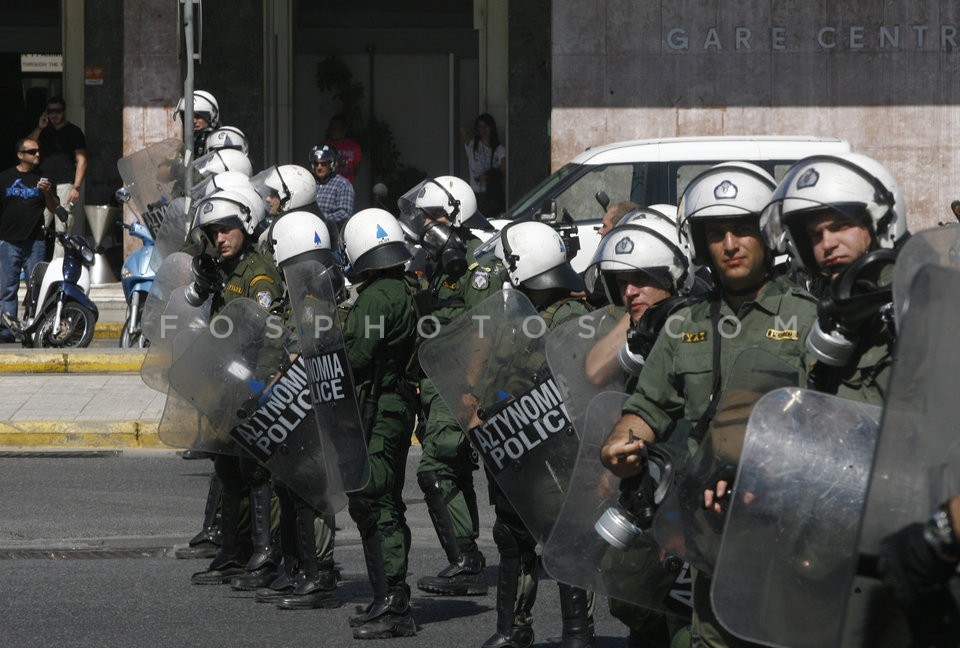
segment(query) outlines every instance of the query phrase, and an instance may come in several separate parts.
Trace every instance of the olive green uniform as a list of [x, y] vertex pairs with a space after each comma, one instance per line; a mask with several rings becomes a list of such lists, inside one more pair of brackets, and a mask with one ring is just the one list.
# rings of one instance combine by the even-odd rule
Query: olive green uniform
[[[424, 424], [419, 441], [423, 450], [418, 468], [418, 481], [428, 498], [433, 494], [426, 491], [433, 488], [445, 504], [458, 546], [450, 546], [442, 529], [443, 522], [436, 519], [443, 512], [430, 510], [449, 561], [456, 562], [459, 553], [477, 551], [476, 541], [479, 536], [479, 519], [472, 472], [478, 468], [472, 457], [472, 451], [458, 422], [444, 402], [430, 379], [424, 377], [420, 382], [420, 400]], [[465, 311], [466, 293], [477, 263], [473, 260], [473, 251], [482, 243], [477, 237], [471, 237], [467, 242], [467, 259], [471, 265], [463, 277], [454, 277], [441, 273], [430, 283], [430, 314], [434, 323], [444, 327]]]
[[[250, 457], [217, 454], [214, 459], [215, 477], [222, 482], [221, 502], [220, 506], [223, 532], [223, 544], [220, 552], [207, 571], [194, 575], [193, 582], [209, 582], [228, 575], [231, 570], [246, 566], [249, 572], [261, 569], [270, 570], [270, 535], [279, 525], [279, 506], [268, 485], [270, 475]], [[267, 311], [276, 311], [282, 308], [283, 285], [275, 266], [249, 246], [235, 258], [222, 261], [218, 266], [222, 290], [212, 293], [211, 316], [218, 315], [229, 302], [242, 297], [252, 299]], [[259, 540], [258, 552], [249, 560], [258, 564], [251, 566], [248, 562], [250, 534], [248, 530], [248, 511], [253, 514], [253, 533]], [[248, 500], [254, 510], [247, 507]]]
[[[711, 324], [710, 304], [716, 297], [679, 310], [673, 320], [667, 322], [648, 357], [634, 393], [624, 404], [622, 413], [639, 415], [652, 429], [658, 440], [666, 440], [680, 421], [698, 421], [709, 408], [714, 384], [713, 332]], [[719, 310], [721, 331], [719, 367], [721, 379], [730, 371], [740, 353], [750, 347], [762, 349], [797, 367], [805, 381], [804, 348], [806, 337], [816, 318], [816, 301], [811, 295], [782, 277], [776, 277], [764, 286], [755, 300], [743, 303], [735, 314], [726, 301], [721, 301]], [[709, 600], [709, 579], [694, 570], [694, 615], [692, 629], [692, 646], [730, 646], [749, 645], [721, 628], [714, 615]], [[695, 450], [696, 441], [690, 440], [691, 455]]]
[[[406, 462], [414, 419], [411, 388], [405, 384], [404, 373], [415, 346], [416, 317], [413, 300], [404, 282], [402, 268], [382, 272], [358, 287], [358, 296], [345, 321], [344, 336], [347, 353], [358, 386], [360, 402], [368, 437], [368, 450], [371, 470], [369, 482], [362, 490], [350, 496], [349, 510], [365, 542], [379, 542], [387, 586], [405, 585], [410, 539], [402, 496]], [[380, 583], [374, 583], [375, 597], [385, 595], [376, 591]]]

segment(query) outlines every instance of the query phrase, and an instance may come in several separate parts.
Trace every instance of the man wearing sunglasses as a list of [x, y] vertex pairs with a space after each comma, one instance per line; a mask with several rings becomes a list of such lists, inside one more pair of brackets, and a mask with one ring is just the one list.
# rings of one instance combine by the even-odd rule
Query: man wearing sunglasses
[[[43, 173], [54, 185], [58, 199], [67, 210], [69, 214], [66, 225], [54, 217], [51, 210], [45, 211], [44, 216], [47, 228], [54, 222], [57, 230], [75, 234], [74, 227], [76, 215], [81, 207], [80, 194], [87, 168], [86, 140], [83, 131], [77, 126], [66, 119], [65, 113], [66, 103], [63, 97], [58, 95], [48, 99], [45, 112], [41, 114], [37, 127], [27, 136], [39, 143], [43, 165]], [[56, 242], [53, 256], [58, 257], [63, 255], [62, 247]]]
[[[16, 152], [18, 160], [17, 165], [0, 173], [0, 309], [17, 319], [17, 300], [21, 270], [28, 279], [35, 265], [43, 260], [46, 250], [43, 230], [44, 208], [53, 212], [59, 204], [52, 182], [41, 176], [37, 169], [40, 159], [39, 145], [34, 139], [25, 138], [17, 141]], [[0, 332], [0, 342], [13, 342], [15, 337], [7, 327], [1, 327]]]

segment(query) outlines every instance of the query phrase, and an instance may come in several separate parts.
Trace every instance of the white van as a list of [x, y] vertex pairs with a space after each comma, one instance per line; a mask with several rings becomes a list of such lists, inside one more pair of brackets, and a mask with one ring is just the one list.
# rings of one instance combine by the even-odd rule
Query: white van
[[499, 229], [510, 221], [537, 218], [550, 222], [576, 224], [579, 235], [580, 251], [571, 264], [581, 273], [591, 260], [601, 238], [597, 233], [604, 211], [596, 196], [601, 191], [608, 197], [611, 204], [629, 200], [641, 206], [666, 203], [676, 205], [690, 180], [705, 169], [724, 161], [748, 161], [763, 167], [779, 181], [793, 162], [811, 155], [850, 152], [851, 146], [843, 139], [795, 136], [740, 137], [694, 137], [625, 141], [588, 149], [539, 184], [492, 222]]

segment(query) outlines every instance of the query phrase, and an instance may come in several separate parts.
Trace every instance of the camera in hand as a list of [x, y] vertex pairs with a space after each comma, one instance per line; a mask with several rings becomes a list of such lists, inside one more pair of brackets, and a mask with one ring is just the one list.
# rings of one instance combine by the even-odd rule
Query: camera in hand
[[594, 525], [596, 533], [613, 547], [620, 550], [630, 549], [651, 529], [657, 508], [666, 496], [674, 480], [674, 469], [672, 457], [668, 451], [657, 445], [643, 447], [646, 454], [646, 466], [641, 474], [620, 481], [620, 493], [616, 505], [607, 509]]
[[193, 259], [191, 268], [194, 278], [193, 282], [187, 286], [185, 296], [187, 303], [194, 307], [199, 307], [206, 301], [219, 279], [219, 275], [217, 263], [209, 254], [198, 254]]

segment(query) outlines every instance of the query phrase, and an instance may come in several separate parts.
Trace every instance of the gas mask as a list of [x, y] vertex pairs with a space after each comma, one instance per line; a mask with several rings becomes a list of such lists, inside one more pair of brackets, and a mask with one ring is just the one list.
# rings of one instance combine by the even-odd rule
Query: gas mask
[[[884, 315], [892, 298], [891, 285], [880, 283], [881, 273], [885, 267], [895, 262], [896, 254], [895, 250], [879, 249], [868, 253], [859, 258], [832, 281], [818, 303], [818, 318], [807, 339], [806, 348], [818, 361], [830, 366], [841, 367], [846, 365], [853, 355], [859, 343], [862, 325], [872, 317]], [[892, 327], [892, 317], [887, 322]]]
[[421, 238], [422, 245], [427, 254], [439, 264], [444, 274], [454, 277], [461, 277], [467, 270], [466, 247], [456, 232], [446, 223], [435, 221], [426, 225]]
[[650, 531], [657, 508], [665, 498], [674, 480], [674, 469], [672, 456], [658, 444], [643, 447], [646, 465], [641, 474], [620, 481], [620, 493], [617, 503], [606, 510], [596, 522], [594, 528], [598, 535], [614, 548], [626, 550], [634, 546], [638, 540]]

